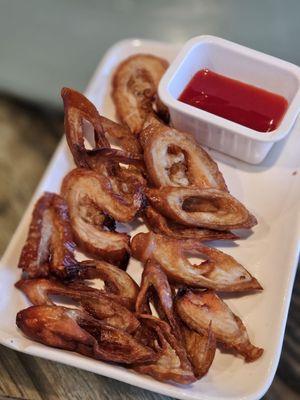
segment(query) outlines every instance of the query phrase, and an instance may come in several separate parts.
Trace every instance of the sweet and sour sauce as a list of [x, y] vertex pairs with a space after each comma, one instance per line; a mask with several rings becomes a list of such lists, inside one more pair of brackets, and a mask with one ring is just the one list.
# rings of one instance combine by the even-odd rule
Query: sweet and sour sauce
[[240, 124], [257, 131], [266, 133], [275, 130], [279, 125], [288, 107], [288, 103], [286, 99], [279, 95], [259, 88], [227, 77], [206, 69], [202, 69], [195, 74], [181, 94], [178, 100], [190, 105]]

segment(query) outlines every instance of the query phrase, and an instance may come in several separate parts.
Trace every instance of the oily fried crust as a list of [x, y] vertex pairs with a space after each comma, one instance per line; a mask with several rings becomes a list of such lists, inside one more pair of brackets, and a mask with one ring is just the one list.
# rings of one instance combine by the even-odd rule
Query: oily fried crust
[[128, 308], [134, 310], [135, 305], [136, 301], [139, 291], [139, 287], [136, 283], [131, 277], [128, 273], [113, 265], [103, 261], [87, 260], [80, 263], [80, 267], [78, 277], [81, 279], [85, 279], [89, 280], [94, 279], [100, 279], [104, 281], [106, 293], [114, 295], [119, 298], [119, 302], [123, 303]]
[[167, 121], [169, 117], [167, 108], [159, 100], [157, 94], [157, 88], [160, 80], [168, 65], [166, 61], [158, 57], [147, 54], [137, 54], [126, 59], [118, 66], [113, 76], [112, 89], [112, 96], [118, 117], [122, 123], [127, 126], [133, 134], [139, 134], [148, 115], [155, 112]]
[[112, 137], [121, 148], [129, 153], [133, 156], [138, 156], [142, 153], [142, 149], [140, 144], [136, 136], [132, 134], [132, 133], [127, 126], [121, 125], [103, 116], [100, 116], [102, 127], [106, 135]]
[[235, 240], [239, 238], [237, 235], [229, 231], [219, 231], [210, 229], [198, 228], [190, 228], [180, 224], [173, 222], [165, 217], [152, 207], [153, 206], [148, 205], [144, 210], [142, 214], [142, 218], [144, 222], [149, 229], [155, 233], [164, 235], [172, 238], [179, 239], [196, 239], [200, 241], [230, 240]]
[[[256, 279], [240, 264], [232, 257], [216, 249], [203, 245], [197, 240], [188, 239], [184, 240], [178, 240], [159, 235], [150, 232], [148, 233], [139, 233], [132, 238], [131, 244], [132, 256], [145, 263], [149, 259], [158, 263], [171, 281], [186, 285], [193, 287], [208, 288], [224, 292], [239, 292], [246, 291], [261, 290], [262, 288]], [[206, 260], [198, 265], [192, 264], [187, 257], [190, 255], [195, 255], [203, 257]]]
[[31, 278], [47, 276], [52, 273], [63, 278], [68, 278], [73, 276], [76, 272], [78, 264], [74, 257], [75, 244], [73, 238], [67, 206], [66, 202], [57, 194], [46, 192], [36, 203], [33, 211], [27, 239], [21, 253], [18, 266]]
[[158, 299], [159, 305], [159, 309], [161, 313], [160, 317], [168, 321], [172, 329], [174, 335], [179, 338], [180, 336], [180, 330], [177, 323], [173, 308], [173, 304], [172, 293], [167, 277], [158, 264], [151, 260], [148, 260], [144, 267], [140, 289], [136, 302], [136, 311], [138, 314], [147, 313], [149, 308], [148, 305], [148, 300], [151, 294], [151, 289], [155, 290]]
[[139, 322], [134, 315], [123, 305], [119, 299], [116, 300], [116, 296], [88, 286], [84, 284], [63, 284], [57, 281], [39, 278], [41, 279], [22, 279], [14, 285], [23, 292], [33, 305], [54, 305], [54, 302], [51, 300], [50, 295], [57, 295], [77, 301], [87, 312], [108, 325], [130, 332], [134, 332], [139, 327]]
[[165, 322], [149, 315], [139, 315], [140, 321], [151, 331], [154, 336], [151, 341], [154, 345], [159, 359], [154, 363], [149, 363], [142, 365], [135, 366], [134, 369], [139, 372], [149, 375], [160, 381], [170, 381], [182, 384], [188, 384], [196, 381], [193, 371], [185, 350], [181, 343], [171, 332], [170, 326]]
[[135, 364], [154, 361], [158, 358], [153, 350], [141, 344], [128, 333], [120, 329], [115, 328], [95, 319], [84, 311], [58, 306], [53, 306], [44, 305], [40, 306], [33, 306], [19, 312], [16, 319], [17, 326], [21, 329], [24, 334], [33, 340], [54, 347], [62, 348], [66, 350], [75, 351], [96, 359], [126, 364]]
[[87, 121], [92, 125], [94, 132], [96, 147], [111, 147], [105, 136], [101, 121], [100, 116], [95, 106], [82, 94], [74, 90], [66, 87], [62, 89], [61, 94], [64, 105], [64, 123], [67, 142], [74, 159], [75, 164], [79, 167], [85, 168], [89, 168], [88, 159], [84, 143], [84, 129], [83, 125], [85, 119]]
[[175, 301], [176, 310], [181, 319], [190, 327], [201, 334], [210, 327], [218, 342], [220, 342], [228, 348], [235, 351], [244, 357], [247, 362], [251, 362], [261, 357], [263, 350], [251, 344], [245, 327], [239, 317], [235, 315], [223, 301], [212, 291], [194, 292], [190, 290], [185, 290], [179, 292]]
[[190, 227], [198, 227], [219, 230], [223, 231], [242, 228], [249, 229], [258, 223], [256, 218], [236, 199], [228, 193], [215, 189], [208, 189], [176, 187], [167, 186], [159, 189], [148, 189], [145, 191], [148, 199], [155, 209], [166, 217], [177, 223]]
[[106, 261], [120, 265], [127, 265], [129, 254], [129, 236], [123, 233], [106, 231], [104, 225], [106, 216], [109, 216], [120, 221], [125, 222], [130, 221], [138, 211], [140, 206], [139, 199], [133, 200], [132, 204], [114, 193], [109, 180], [105, 177], [99, 175], [93, 171], [82, 169], [75, 169], [65, 176], [61, 190], [62, 195], [68, 204], [72, 228], [74, 235], [76, 241], [83, 250], [97, 257], [105, 259]]
[[144, 128], [140, 135], [140, 139], [144, 152], [144, 158], [148, 174], [152, 184], [156, 187], [167, 186], [195, 186], [201, 188], [214, 188], [225, 191], [228, 191], [226, 184], [217, 164], [203, 148], [199, 145], [191, 134], [181, 132], [160, 122], [157, 118], [150, 116], [144, 124]]
[[185, 325], [182, 325], [182, 332], [184, 343], [187, 353], [189, 359], [192, 365], [194, 374], [198, 380], [199, 379], [206, 375], [213, 361], [215, 356], [216, 346], [216, 341], [214, 333], [212, 331], [211, 326], [209, 326], [208, 330], [202, 333], [199, 333], [194, 330], [190, 329]]

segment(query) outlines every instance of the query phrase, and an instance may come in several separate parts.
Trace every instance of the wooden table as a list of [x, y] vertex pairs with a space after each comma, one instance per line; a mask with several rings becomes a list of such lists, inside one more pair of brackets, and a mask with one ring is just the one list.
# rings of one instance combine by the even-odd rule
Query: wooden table
[[[20, 219], [48, 161], [57, 144], [63, 130], [62, 123], [62, 115], [56, 111], [46, 111], [42, 108], [28, 105], [0, 95], [0, 129], [1, 135], [0, 158], [0, 253], [3, 251]], [[0, 399], [24, 399], [28, 400], [53, 399], [72, 400], [76, 399], [93, 400], [97, 399], [118, 400], [143, 399], [164, 400], [168, 398], [107, 378], [57, 363], [22, 354], [0, 346]], [[275, 400], [287, 399], [292, 400], [299, 399], [299, 395], [290, 388], [295, 387], [300, 393], [299, 382], [299, 359], [295, 350], [291, 351], [289, 342], [286, 342], [279, 372], [271, 388], [265, 398]], [[299, 327], [295, 321], [299, 316], [300, 280], [298, 275], [295, 293], [294, 302], [291, 308], [288, 331], [294, 337]]]

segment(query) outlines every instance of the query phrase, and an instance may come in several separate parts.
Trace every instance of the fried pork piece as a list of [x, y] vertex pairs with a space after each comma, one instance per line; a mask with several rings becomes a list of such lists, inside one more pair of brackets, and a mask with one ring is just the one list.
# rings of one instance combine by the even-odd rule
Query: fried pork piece
[[105, 292], [111, 295], [115, 295], [117, 301], [134, 311], [136, 301], [139, 291], [139, 287], [133, 279], [128, 273], [113, 265], [103, 261], [87, 260], [80, 263], [80, 267], [78, 277], [81, 279], [93, 280], [91, 279], [100, 279], [104, 281], [105, 287]]
[[[179, 339], [181, 335], [180, 331], [173, 308], [173, 303], [172, 292], [167, 277], [158, 264], [151, 260], [148, 260], [145, 265], [142, 276], [141, 287], [136, 302], [136, 312], [140, 314], [144, 313], [148, 313], [149, 308], [148, 304], [148, 300], [151, 296], [156, 295], [155, 302], [157, 306], [157, 310], [161, 318], [168, 321], [172, 329], [174, 335]], [[155, 291], [155, 293], [151, 292]]]
[[149, 229], [155, 233], [165, 235], [177, 239], [196, 239], [200, 241], [225, 240], [234, 240], [239, 239], [237, 235], [229, 231], [219, 231], [210, 229], [198, 228], [190, 228], [180, 224], [173, 222], [165, 217], [152, 207], [153, 206], [148, 205], [143, 211], [142, 216], [144, 222]]
[[[232, 257], [218, 250], [203, 245], [197, 240], [178, 240], [159, 235], [150, 232], [148, 233], [140, 233], [134, 236], [131, 242], [132, 255], [140, 261], [145, 262], [150, 259], [158, 263], [171, 281], [194, 287], [210, 288], [218, 291], [229, 292], [237, 292], [259, 290], [262, 288], [256, 279], [240, 264]], [[192, 264], [187, 257], [193, 255], [204, 257], [205, 261], [197, 265]]]
[[27, 239], [21, 253], [18, 266], [32, 278], [37, 277], [43, 277], [47, 276], [51, 273], [62, 278], [69, 278], [76, 274], [78, 264], [74, 257], [74, 251], [76, 246], [73, 239], [67, 205], [63, 198], [56, 194], [47, 192], [36, 202], [33, 212]]
[[104, 134], [104, 130], [101, 123], [100, 116], [95, 106], [82, 94], [72, 89], [67, 88], [63, 88], [61, 94], [64, 105], [64, 118], [65, 132], [69, 148], [73, 156], [75, 164], [79, 167], [85, 168], [89, 168], [89, 164], [84, 141], [85, 136], [84, 133], [84, 121], [88, 121], [92, 125], [94, 132], [94, 136], [96, 147], [110, 147], [110, 145]]
[[212, 291], [201, 291], [194, 292], [190, 290], [185, 290], [178, 293], [175, 303], [176, 309], [181, 319], [191, 328], [200, 333], [208, 329], [210, 325], [212, 331], [216, 337], [217, 341], [229, 348], [234, 350], [245, 358], [247, 362], [254, 361], [262, 356], [263, 350], [251, 344], [245, 327], [240, 318], [236, 316], [222, 300]]
[[109, 325], [126, 331], [130, 333], [135, 331], [139, 325], [139, 322], [132, 312], [131, 312], [117, 300], [115, 295], [88, 286], [84, 284], [63, 284], [57, 281], [56, 280], [41, 279], [22, 279], [14, 285], [26, 295], [33, 305], [54, 305], [55, 303], [51, 300], [50, 295], [58, 295], [75, 300], [87, 311], [96, 318]]
[[208, 330], [201, 333], [197, 332], [194, 330], [190, 329], [186, 326], [182, 324], [182, 331], [184, 343], [187, 353], [189, 359], [192, 365], [194, 374], [197, 379], [199, 379], [205, 375], [206, 375], [214, 359], [216, 348], [216, 341], [214, 333], [212, 331], [211, 326], [209, 326]]
[[165, 120], [169, 120], [169, 114], [167, 109], [161, 102], [158, 97], [157, 92], [158, 85], [161, 78], [168, 66], [166, 61], [156, 56], [145, 54], [138, 54], [128, 58], [119, 65], [114, 73], [112, 87], [112, 97], [115, 104], [118, 117], [123, 124], [129, 127], [130, 131], [135, 134], [139, 134], [143, 127], [144, 122], [149, 115], [156, 113]]
[[62, 195], [68, 204], [72, 228], [76, 242], [86, 251], [94, 256], [102, 258], [109, 262], [123, 266], [127, 265], [129, 254], [129, 236], [123, 233], [107, 231], [106, 227], [114, 231], [114, 224], [111, 224], [112, 218], [122, 222], [127, 222], [133, 219], [139, 209], [140, 205], [139, 198], [133, 199], [132, 203], [128, 202], [123, 198], [114, 193], [109, 180], [93, 171], [79, 168], [73, 170], [68, 174], [64, 178], [61, 190]]
[[136, 136], [132, 134], [128, 127], [124, 125], [121, 125], [103, 116], [100, 116], [102, 126], [105, 134], [113, 138], [120, 147], [129, 153], [133, 156], [138, 156], [142, 153], [142, 149], [140, 144]]
[[160, 381], [170, 381], [182, 384], [188, 384], [197, 380], [193, 372], [192, 367], [188, 359], [185, 349], [180, 342], [171, 332], [170, 326], [165, 322], [155, 317], [148, 315], [139, 315], [139, 318], [142, 324], [141, 331], [139, 333], [142, 343], [146, 342], [148, 346], [153, 346], [158, 355], [158, 360], [153, 363], [148, 363], [144, 365], [139, 365], [133, 368], [137, 371], [151, 376]]
[[21, 311], [17, 314], [16, 323], [25, 335], [35, 341], [54, 347], [77, 352], [99, 360], [103, 360], [125, 364], [135, 364], [155, 361], [158, 355], [151, 349], [141, 344], [128, 333], [120, 329], [115, 328], [97, 320], [87, 313], [81, 310], [68, 308], [60, 306], [53, 306], [43, 305], [41, 306], [33, 306]]
[[147, 189], [146, 192], [147, 197], [153, 207], [166, 217], [177, 223], [190, 227], [198, 227], [219, 230], [223, 231], [242, 228], [248, 229], [257, 224], [256, 218], [236, 199], [228, 193], [215, 189], [208, 189], [176, 187], [165, 186], [159, 189]]
[[141, 132], [140, 139], [144, 152], [144, 159], [150, 179], [153, 185], [157, 187], [166, 186], [196, 186], [202, 188], [215, 188], [220, 190], [227, 191], [227, 187], [223, 177], [216, 163], [210, 156], [195, 140], [191, 134], [181, 132], [162, 123], [156, 117], [150, 116], [145, 123], [143, 131]]

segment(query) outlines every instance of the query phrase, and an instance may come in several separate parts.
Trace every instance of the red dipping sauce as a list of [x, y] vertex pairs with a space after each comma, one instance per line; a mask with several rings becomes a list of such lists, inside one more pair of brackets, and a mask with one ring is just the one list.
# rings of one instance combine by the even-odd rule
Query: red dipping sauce
[[281, 121], [288, 107], [288, 103], [286, 99], [281, 96], [256, 87], [224, 76], [211, 71], [207, 69], [203, 69], [196, 73], [183, 91], [178, 100], [193, 106], [260, 132], [269, 132], [275, 130]]

